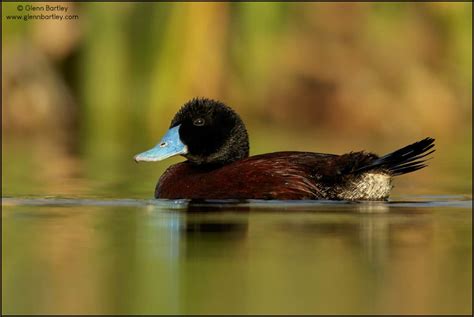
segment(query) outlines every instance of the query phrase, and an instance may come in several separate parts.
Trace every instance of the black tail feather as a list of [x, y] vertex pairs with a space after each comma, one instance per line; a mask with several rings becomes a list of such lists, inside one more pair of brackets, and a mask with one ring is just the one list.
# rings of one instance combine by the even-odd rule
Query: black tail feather
[[388, 172], [394, 176], [409, 173], [418, 170], [427, 166], [425, 163], [427, 159], [423, 160], [421, 159], [435, 152], [434, 145], [434, 139], [429, 137], [407, 146], [388, 154], [376, 159], [370, 164], [359, 169], [358, 172], [359, 172], [377, 169], [383, 170]]

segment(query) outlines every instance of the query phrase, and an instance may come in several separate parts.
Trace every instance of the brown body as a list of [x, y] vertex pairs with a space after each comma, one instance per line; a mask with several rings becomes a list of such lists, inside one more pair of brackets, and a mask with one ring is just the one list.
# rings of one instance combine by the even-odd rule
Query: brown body
[[[360, 152], [338, 155], [303, 152], [278, 152], [249, 157], [218, 168], [201, 167], [185, 162], [176, 164], [167, 169], [160, 179], [156, 187], [155, 198], [177, 199], [182, 198], [205, 199], [271, 199], [290, 200], [313, 199], [371, 199], [371, 197], [346, 197], [344, 193], [354, 193], [355, 188], [361, 180], [367, 181], [364, 177], [368, 172], [357, 172], [361, 167], [366, 166], [378, 158], [375, 154]], [[375, 193], [373, 199], [384, 199], [388, 194], [382, 193]]]

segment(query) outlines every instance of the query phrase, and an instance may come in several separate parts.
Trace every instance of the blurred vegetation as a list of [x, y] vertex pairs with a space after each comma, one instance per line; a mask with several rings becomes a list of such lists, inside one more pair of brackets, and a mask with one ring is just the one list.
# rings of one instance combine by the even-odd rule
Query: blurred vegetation
[[[3, 193], [62, 192], [66, 179], [89, 180], [85, 187], [91, 186], [92, 179], [114, 179], [112, 192], [141, 193], [150, 191], [150, 184], [170, 162], [141, 166], [130, 165], [132, 156], [156, 143], [179, 107], [191, 97], [202, 96], [220, 99], [237, 110], [248, 125], [253, 153], [290, 149], [338, 153], [365, 148], [377, 152], [389, 151], [426, 136], [434, 136], [438, 141], [435, 168], [453, 178], [444, 182], [460, 183], [456, 178], [472, 171], [472, 3], [142, 3], [53, 3], [69, 7], [68, 14], [78, 14], [79, 20], [57, 21], [6, 21], [5, 15], [17, 14], [16, 3], [3, 3], [2, 36], [2, 118], [3, 146], [7, 151], [3, 166], [10, 186], [2, 184]], [[469, 177], [459, 185], [463, 192], [472, 185]], [[435, 182], [436, 177], [427, 177], [425, 185]], [[33, 189], [21, 191], [27, 182]]]

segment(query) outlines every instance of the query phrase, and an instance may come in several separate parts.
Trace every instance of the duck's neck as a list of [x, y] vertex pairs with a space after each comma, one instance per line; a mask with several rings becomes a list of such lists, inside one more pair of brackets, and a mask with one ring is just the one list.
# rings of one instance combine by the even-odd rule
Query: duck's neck
[[248, 135], [245, 127], [239, 127], [240, 131], [236, 131], [221, 145], [217, 151], [207, 155], [194, 155], [190, 153], [186, 154], [185, 156], [188, 160], [190, 164], [198, 166], [206, 166], [215, 168], [230, 164], [234, 162], [249, 157], [249, 146]]

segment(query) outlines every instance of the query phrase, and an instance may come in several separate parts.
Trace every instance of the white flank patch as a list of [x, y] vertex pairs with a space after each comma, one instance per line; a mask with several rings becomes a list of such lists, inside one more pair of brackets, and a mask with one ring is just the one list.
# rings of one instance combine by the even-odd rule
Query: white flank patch
[[349, 200], [382, 200], [388, 198], [389, 195], [392, 188], [391, 180], [391, 176], [386, 174], [378, 173], [367, 173], [362, 175], [357, 179], [353, 181], [338, 195], [340, 199]]

